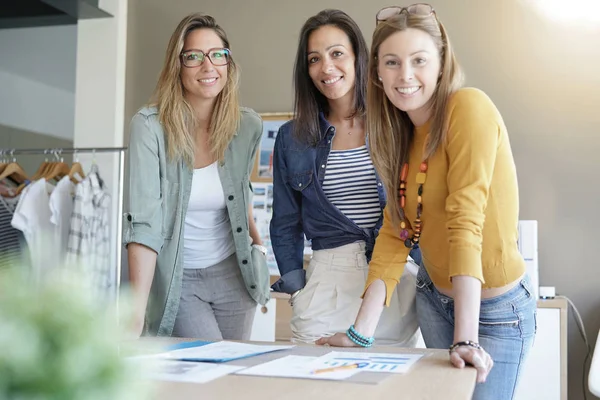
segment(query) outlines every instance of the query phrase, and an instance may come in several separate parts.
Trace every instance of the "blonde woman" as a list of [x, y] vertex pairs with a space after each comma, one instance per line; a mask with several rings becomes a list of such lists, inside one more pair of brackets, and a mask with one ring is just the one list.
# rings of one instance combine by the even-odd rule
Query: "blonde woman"
[[517, 176], [508, 134], [500, 113], [487, 95], [476, 88], [462, 88], [462, 76], [445, 29], [430, 5], [416, 4], [406, 7], [387, 7], [378, 13], [371, 51], [368, 88], [367, 125], [371, 140], [374, 164], [388, 192], [397, 198], [388, 200], [381, 232], [374, 249], [363, 302], [355, 322], [346, 332], [318, 342], [346, 346], [369, 346], [382, 309], [388, 304], [410, 249], [418, 243], [422, 251], [422, 262], [417, 278], [417, 316], [426, 347], [449, 349], [451, 362], [459, 369], [469, 364], [477, 368], [478, 383], [473, 400], [508, 400], [513, 398], [521, 369], [535, 337], [536, 302], [523, 260], [517, 248], [519, 199]]
[[150, 106], [141, 109], [132, 119], [129, 152], [129, 207], [125, 217], [124, 243], [127, 247], [131, 283], [135, 300], [135, 333], [163, 336], [194, 337], [211, 340], [228, 339], [248, 339], [257, 303], [265, 304], [269, 296], [269, 277], [265, 254], [251, 214], [251, 189], [249, 177], [262, 133], [262, 123], [258, 115], [250, 109], [240, 108], [238, 102], [239, 70], [233, 58], [226, 34], [211, 16], [193, 13], [181, 21], [170, 39], [163, 68]]

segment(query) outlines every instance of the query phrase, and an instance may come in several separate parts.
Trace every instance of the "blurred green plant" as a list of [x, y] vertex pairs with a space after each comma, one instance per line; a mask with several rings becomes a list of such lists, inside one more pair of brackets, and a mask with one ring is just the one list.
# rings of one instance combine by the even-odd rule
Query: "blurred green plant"
[[59, 274], [46, 274], [42, 282], [35, 282], [26, 274], [17, 272], [19, 268], [8, 268], [0, 271], [0, 399], [23, 400], [114, 400], [143, 398], [143, 385], [138, 384], [137, 370], [131, 363], [119, 356], [119, 332], [117, 328], [117, 314], [114, 308], [93, 300], [89, 295], [73, 270], [64, 270]]

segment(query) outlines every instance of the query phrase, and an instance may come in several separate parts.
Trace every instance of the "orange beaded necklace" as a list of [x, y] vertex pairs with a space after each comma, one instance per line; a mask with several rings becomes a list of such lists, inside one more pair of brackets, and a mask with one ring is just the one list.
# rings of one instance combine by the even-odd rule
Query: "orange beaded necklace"
[[416, 178], [415, 180], [418, 185], [417, 209], [416, 216], [413, 227], [413, 234], [412, 238], [409, 238], [409, 232], [406, 226], [404, 209], [405, 205], [405, 195], [407, 182], [406, 181], [408, 173], [408, 163], [404, 164], [401, 171], [399, 194], [399, 203], [402, 210], [400, 226], [401, 228], [400, 238], [403, 240], [406, 247], [411, 248], [415, 247], [419, 242], [421, 234], [422, 223], [421, 218], [423, 207], [422, 200], [423, 186], [426, 180], [426, 175], [428, 166], [427, 161], [423, 161], [420, 166], [420, 172], [416, 174]]

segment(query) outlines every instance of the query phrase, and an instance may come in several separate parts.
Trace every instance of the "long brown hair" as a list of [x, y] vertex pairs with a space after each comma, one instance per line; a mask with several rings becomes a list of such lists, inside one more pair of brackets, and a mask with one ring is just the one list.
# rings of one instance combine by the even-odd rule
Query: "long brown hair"
[[343, 31], [349, 38], [355, 57], [355, 73], [354, 100], [352, 114], [346, 118], [363, 117], [365, 113], [367, 69], [368, 63], [368, 51], [366, 42], [356, 22], [348, 15], [342, 11], [333, 9], [326, 9], [311, 17], [306, 21], [301, 30], [294, 69], [295, 102], [294, 109], [295, 120], [294, 127], [294, 135], [301, 141], [315, 146], [321, 138], [319, 123], [319, 112], [328, 113], [329, 107], [327, 99], [315, 86], [309, 74], [307, 57], [308, 51], [308, 43], [311, 33], [324, 26], [333, 26]]
[[[167, 142], [168, 156], [171, 161], [177, 161], [183, 159], [188, 165], [193, 166], [195, 145], [194, 138], [194, 133], [196, 125], [196, 118], [193, 108], [184, 96], [185, 91], [180, 77], [181, 67], [181, 54], [185, 40], [189, 33], [197, 29], [211, 29], [219, 36], [225, 48], [231, 48], [225, 32], [216, 22], [213, 17], [199, 13], [193, 13], [181, 20], [171, 37], [166, 52], [164, 64], [150, 103], [158, 108], [159, 118], [164, 130]], [[211, 117], [209, 129], [210, 134], [209, 143], [212, 153], [221, 161], [224, 157], [225, 151], [239, 127], [240, 121], [239, 96], [239, 69], [232, 57], [228, 66], [226, 84], [217, 98]]]
[[447, 107], [450, 96], [462, 86], [463, 75], [444, 27], [434, 14], [428, 17], [404, 13], [379, 23], [374, 31], [369, 66], [367, 93], [367, 130], [374, 165], [385, 187], [388, 197], [387, 207], [395, 227], [397, 227], [403, 212], [398, 203], [399, 176], [402, 165], [407, 161], [414, 134], [414, 126], [407, 113], [396, 108], [386, 96], [382, 85], [378, 79], [378, 53], [380, 45], [392, 34], [409, 29], [418, 29], [430, 34], [439, 52], [441, 63], [441, 72], [429, 105], [432, 111], [431, 127], [423, 159], [428, 159], [446, 139], [447, 125]]

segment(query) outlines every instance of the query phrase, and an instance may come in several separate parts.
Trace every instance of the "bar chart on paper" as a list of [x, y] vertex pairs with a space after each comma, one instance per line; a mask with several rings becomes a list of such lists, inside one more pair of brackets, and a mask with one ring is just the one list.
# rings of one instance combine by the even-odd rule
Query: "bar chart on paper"
[[331, 352], [319, 358], [314, 362], [324, 366], [322, 367], [333, 367], [342, 366], [359, 363], [368, 363], [360, 370], [367, 372], [404, 373], [405, 373], [424, 355], [420, 354], [370, 353], [337, 352]]

